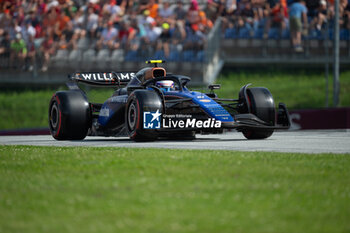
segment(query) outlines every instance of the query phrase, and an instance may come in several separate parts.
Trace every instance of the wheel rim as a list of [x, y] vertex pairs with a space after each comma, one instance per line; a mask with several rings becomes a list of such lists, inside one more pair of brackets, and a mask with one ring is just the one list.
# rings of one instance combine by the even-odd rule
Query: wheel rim
[[58, 124], [59, 118], [59, 113], [58, 108], [56, 103], [55, 102], [52, 106], [50, 114], [50, 123], [53, 129], [56, 129]]
[[132, 103], [129, 108], [128, 113], [128, 124], [130, 129], [133, 130], [135, 128], [137, 115], [136, 107], [134, 103]]

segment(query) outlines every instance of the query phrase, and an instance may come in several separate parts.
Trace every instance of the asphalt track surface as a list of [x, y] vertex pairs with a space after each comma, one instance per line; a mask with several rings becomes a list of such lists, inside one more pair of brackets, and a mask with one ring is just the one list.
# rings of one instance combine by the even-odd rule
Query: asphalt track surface
[[104, 147], [117, 147], [140, 148], [161, 148], [184, 149], [198, 149], [221, 150], [246, 151], [261, 151], [282, 152], [305, 153], [350, 153], [350, 130], [326, 131], [322, 129], [317, 131], [295, 131], [275, 132], [270, 138], [263, 140], [246, 140], [242, 134], [237, 132], [232, 132], [216, 135], [197, 135], [195, 140], [190, 141], [182, 140], [160, 140], [153, 142], [136, 142], [132, 141], [127, 138], [103, 137], [88, 137], [83, 140], [77, 141], [56, 141], [50, 135], [34, 136], [0, 136], [0, 145], [24, 145], [47, 146], [70, 146], [74, 147], [79, 146]]

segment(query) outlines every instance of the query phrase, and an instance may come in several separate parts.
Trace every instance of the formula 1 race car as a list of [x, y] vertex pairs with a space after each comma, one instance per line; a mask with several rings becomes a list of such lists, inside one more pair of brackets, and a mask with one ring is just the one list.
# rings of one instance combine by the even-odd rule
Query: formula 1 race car
[[[286, 106], [280, 102], [276, 113], [274, 101], [272, 96], [268, 89], [261, 87], [248, 88], [249, 84], [242, 87], [238, 95], [238, 99], [219, 99], [213, 90], [221, 88], [218, 84], [209, 85], [209, 93], [203, 93], [189, 90], [186, 85], [191, 79], [187, 76], [168, 74], [164, 68], [158, 67], [158, 63], [164, 63], [160, 60], [151, 60], [146, 63], [153, 63], [155, 67], [146, 67], [135, 73], [119, 73], [115, 72], [103, 73], [75, 73], [69, 76], [68, 86], [69, 90], [56, 92], [51, 99], [49, 106], [49, 126], [52, 136], [58, 140], [80, 140], [88, 136], [127, 136], [136, 141], [148, 141], [163, 137], [177, 139], [193, 139], [197, 133], [221, 133], [226, 129], [235, 129], [240, 132], [248, 139], [262, 139], [270, 137], [275, 129], [287, 129], [291, 126], [289, 116]], [[117, 88], [113, 95], [103, 103], [90, 103], [84, 91], [77, 84], [82, 83], [97, 86], [108, 86]]]

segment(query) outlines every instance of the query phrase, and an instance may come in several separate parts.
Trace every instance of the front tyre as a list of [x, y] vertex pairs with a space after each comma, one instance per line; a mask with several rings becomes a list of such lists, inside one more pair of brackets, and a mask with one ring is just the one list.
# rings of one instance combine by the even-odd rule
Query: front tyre
[[[267, 123], [268, 126], [275, 126], [275, 107], [273, 98], [271, 94], [267, 88], [260, 87], [251, 88], [247, 89], [247, 103], [249, 106], [250, 112], [262, 120]], [[269, 137], [273, 134], [274, 130], [272, 129], [246, 129], [242, 131], [244, 136], [248, 139], [264, 139]]]
[[80, 140], [85, 138], [91, 125], [91, 113], [89, 104], [85, 96], [81, 93], [77, 91], [61, 91], [55, 93], [52, 97], [50, 101], [49, 108], [49, 127], [51, 135], [57, 140]]
[[274, 130], [261, 130], [253, 129], [255, 130], [250, 129], [248, 130], [246, 130], [242, 131], [243, 135], [248, 139], [264, 139], [269, 137], [273, 134]]

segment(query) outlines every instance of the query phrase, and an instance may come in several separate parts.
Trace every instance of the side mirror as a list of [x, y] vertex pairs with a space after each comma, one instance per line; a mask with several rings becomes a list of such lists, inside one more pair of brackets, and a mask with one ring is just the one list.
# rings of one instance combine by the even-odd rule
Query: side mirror
[[221, 88], [221, 85], [219, 84], [212, 84], [207, 87], [211, 90], [211, 91], [216, 90]]

